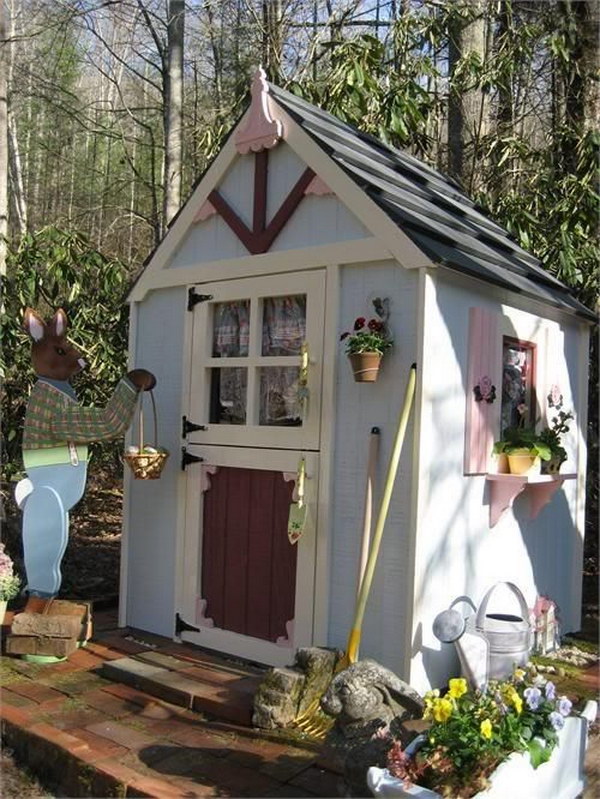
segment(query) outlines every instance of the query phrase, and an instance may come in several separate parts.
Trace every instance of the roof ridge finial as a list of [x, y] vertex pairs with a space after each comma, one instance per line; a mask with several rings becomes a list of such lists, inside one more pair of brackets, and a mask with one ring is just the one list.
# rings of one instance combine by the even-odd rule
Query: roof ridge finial
[[277, 118], [276, 112], [270, 100], [270, 90], [265, 71], [261, 64], [254, 74], [251, 86], [251, 92], [252, 98], [246, 126], [237, 132], [234, 139], [236, 148], [243, 155], [250, 151], [258, 152], [264, 149], [272, 149], [284, 136], [284, 128], [281, 120]]

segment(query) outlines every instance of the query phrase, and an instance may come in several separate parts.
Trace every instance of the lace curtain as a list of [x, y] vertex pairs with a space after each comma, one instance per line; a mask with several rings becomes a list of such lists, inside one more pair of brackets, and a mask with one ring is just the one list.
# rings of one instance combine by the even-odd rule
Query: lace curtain
[[[296, 296], [265, 298], [263, 304], [261, 355], [266, 356], [288, 356], [299, 355], [306, 335], [306, 297]], [[259, 421], [260, 425], [301, 425], [301, 404], [298, 399], [298, 386], [299, 368], [295, 366], [264, 366], [260, 368], [259, 387], [260, 404]], [[215, 309], [213, 357], [247, 357], [249, 338], [249, 304], [247, 300], [218, 304]], [[242, 367], [220, 369], [219, 402], [224, 412], [220, 416], [220, 421], [236, 424], [246, 424], [245, 412], [246, 406], [247, 370]]]

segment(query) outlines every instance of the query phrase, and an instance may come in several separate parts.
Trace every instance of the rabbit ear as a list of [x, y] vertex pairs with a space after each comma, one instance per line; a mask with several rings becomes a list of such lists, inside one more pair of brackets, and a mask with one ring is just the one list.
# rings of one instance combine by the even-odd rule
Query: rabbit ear
[[44, 321], [35, 311], [30, 308], [27, 308], [24, 313], [23, 324], [24, 329], [31, 337], [35, 341], [41, 341], [46, 332], [46, 326]]
[[50, 324], [53, 329], [56, 336], [62, 336], [65, 334], [67, 327], [67, 318], [66, 314], [62, 308], [59, 308], [56, 312]]

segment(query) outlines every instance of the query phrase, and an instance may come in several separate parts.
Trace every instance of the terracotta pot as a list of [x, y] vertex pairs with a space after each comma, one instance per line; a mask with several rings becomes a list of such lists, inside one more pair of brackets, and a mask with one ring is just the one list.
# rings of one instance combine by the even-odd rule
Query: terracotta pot
[[560, 456], [554, 456], [548, 461], [544, 461], [542, 465], [542, 474], [552, 475], [559, 474], [560, 470], [563, 460]]
[[520, 449], [507, 454], [510, 473], [514, 475], [533, 475], [541, 473], [541, 459], [536, 455], [527, 449]]
[[349, 358], [354, 377], [355, 382], [376, 382], [382, 355], [383, 354], [375, 352], [365, 352], [361, 353], [349, 354]]

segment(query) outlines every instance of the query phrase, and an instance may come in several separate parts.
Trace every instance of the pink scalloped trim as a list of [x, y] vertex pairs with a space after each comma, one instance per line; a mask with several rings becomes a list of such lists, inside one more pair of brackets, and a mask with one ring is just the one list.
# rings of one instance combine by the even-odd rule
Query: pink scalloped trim
[[201, 494], [210, 489], [211, 485], [210, 475], [213, 475], [217, 473], [219, 467], [215, 465], [205, 464], [201, 464], [200, 469], [200, 488]]
[[282, 647], [291, 648], [293, 644], [294, 628], [294, 620], [286, 621], [286, 636], [282, 636], [278, 637], [276, 641], [276, 645]]
[[304, 195], [313, 195], [320, 196], [333, 195], [335, 194], [331, 188], [316, 174], [304, 191]]
[[196, 624], [202, 627], [214, 628], [215, 625], [213, 619], [205, 617], [207, 606], [207, 601], [199, 596], [196, 601]]
[[246, 154], [251, 151], [256, 152], [275, 147], [284, 136], [284, 129], [282, 121], [277, 118], [269, 99], [269, 89], [264, 69], [259, 68], [253, 78], [251, 89], [252, 98], [247, 125], [235, 134], [234, 140], [237, 151], [241, 154]]
[[216, 209], [208, 199], [203, 204], [194, 218], [193, 221], [195, 223], [204, 221], [217, 213]]

